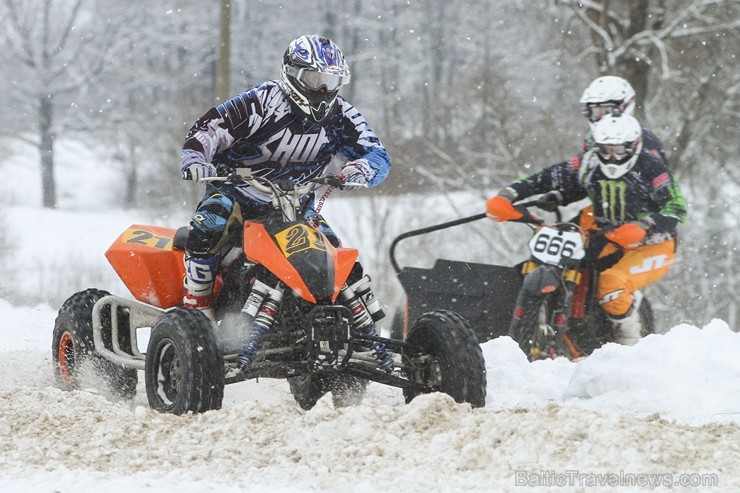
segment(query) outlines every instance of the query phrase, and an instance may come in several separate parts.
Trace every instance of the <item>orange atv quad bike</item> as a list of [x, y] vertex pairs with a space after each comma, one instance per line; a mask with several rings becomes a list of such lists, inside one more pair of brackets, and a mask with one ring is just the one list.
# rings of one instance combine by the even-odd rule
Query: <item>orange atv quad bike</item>
[[[401, 308], [395, 313], [390, 336], [403, 339], [408, 332], [408, 321], [422, 311], [437, 309], [455, 310], [468, 320], [481, 343], [504, 335], [512, 336], [530, 360], [563, 356], [573, 359], [587, 356], [606, 343], [614, 340], [614, 325], [600, 307], [596, 294], [599, 273], [618, 261], [622, 249], [607, 257], [596, 258], [606, 240], [604, 234], [610, 226], [602, 221], [603, 226], [586, 236], [577, 223], [562, 220], [561, 209], [546, 194], [539, 198], [515, 205], [524, 217], [516, 221], [529, 225], [534, 231], [528, 243], [531, 258], [514, 266], [495, 265], [438, 259], [432, 268], [400, 267], [396, 259], [396, 247], [401, 240], [486, 218], [484, 213], [404, 233], [395, 238], [390, 247], [390, 259], [406, 295]], [[639, 310], [642, 337], [653, 332], [655, 327], [653, 311], [647, 298], [642, 298]], [[556, 221], [547, 223], [530, 213], [531, 206], [556, 214]]]
[[[335, 175], [316, 178], [300, 188], [289, 181], [231, 174], [209, 179], [214, 182], [247, 183], [272, 196], [271, 212], [264, 217], [244, 222], [234, 233], [232, 246], [222, 253], [214, 306], [216, 324], [200, 311], [182, 306], [184, 266], [182, 250], [189, 230], [133, 225], [115, 241], [105, 255], [136, 300], [125, 299], [100, 290], [90, 289], [72, 295], [60, 309], [54, 330], [52, 353], [57, 381], [65, 390], [81, 387], [88, 373], [102, 378], [105, 389], [127, 399], [135, 395], [139, 370], [143, 372], [148, 402], [153, 409], [168, 413], [203, 412], [221, 407], [225, 384], [256, 378], [286, 378], [297, 404], [308, 410], [325, 394], [331, 392], [335, 406], [360, 403], [369, 380], [403, 389], [407, 402], [419, 394], [440, 391], [478, 407], [485, 405], [486, 373], [481, 349], [472, 329], [462, 317], [444, 309], [419, 315], [405, 342], [379, 336], [374, 326], [384, 315], [357, 260], [358, 250], [333, 246], [314, 223], [305, 219], [306, 207], [300, 197], [313, 194], [317, 186], [350, 187]], [[238, 353], [258, 331], [260, 338], [252, 363], [245, 367], [237, 362]], [[139, 350], [138, 340], [140, 329], [151, 328], [145, 353]]]

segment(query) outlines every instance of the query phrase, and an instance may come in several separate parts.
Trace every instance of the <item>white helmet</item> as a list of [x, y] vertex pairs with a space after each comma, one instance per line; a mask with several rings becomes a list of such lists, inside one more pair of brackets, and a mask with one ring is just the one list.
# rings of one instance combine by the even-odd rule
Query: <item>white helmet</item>
[[610, 116], [603, 118], [594, 124], [592, 131], [594, 140], [594, 151], [599, 159], [602, 172], [610, 179], [618, 179], [627, 173], [635, 164], [642, 149], [642, 128], [638, 121], [630, 115]]
[[580, 100], [583, 105], [582, 113], [589, 121], [592, 128], [595, 123], [608, 114], [612, 114], [616, 109], [621, 114], [632, 115], [634, 111], [636, 93], [628, 81], [620, 77], [614, 76], [604, 76], [596, 79], [586, 88]]

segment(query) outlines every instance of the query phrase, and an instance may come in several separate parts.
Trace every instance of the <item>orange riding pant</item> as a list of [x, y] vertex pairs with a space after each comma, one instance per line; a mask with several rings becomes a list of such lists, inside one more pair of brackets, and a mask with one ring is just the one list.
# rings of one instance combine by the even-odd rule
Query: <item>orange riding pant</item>
[[[668, 272], [675, 260], [675, 240], [671, 239], [661, 243], [641, 246], [633, 249], [626, 250], [623, 256], [614, 266], [601, 272], [597, 288], [597, 296], [603, 310], [609, 315], [615, 318], [623, 317], [629, 314], [633, 303], [633, 292], [641, 289], [661, 278]], [[589, 206], [580, 212], [579, 224], [585, 229], [596, 227], [593, 215], [593, 207]], [[616, 251], [616, 247], [609, 243], [601, 252], [599, 257], [610, 255]]]
[[[597, 288], [597, 296], [604, 311], [609, 315], [615, 318], [623, 317], [629, 314], [633, 303], [633, 292], [641, 289], [661, 278], [667, 273], [675, 260], [675, 240], [671, 239], [661, 243], [641, 246], [633, 249], [626, 250], [622, 258], [613, 266], [600, 273]], [[606, 246], [599, 256], [604, 256], [615, 250], [611, 244]]]

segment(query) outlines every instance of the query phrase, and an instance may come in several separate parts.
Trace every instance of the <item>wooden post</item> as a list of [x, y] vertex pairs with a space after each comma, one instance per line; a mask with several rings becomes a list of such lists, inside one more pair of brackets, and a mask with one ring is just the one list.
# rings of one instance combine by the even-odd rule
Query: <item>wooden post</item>
[[220, 5], [220, 27], [218, 57], [216, 72], [216, 101], [220, 103], [226, 101], [230, 95], [229, 78], [230, 68], [230, 0], [221, 0]]

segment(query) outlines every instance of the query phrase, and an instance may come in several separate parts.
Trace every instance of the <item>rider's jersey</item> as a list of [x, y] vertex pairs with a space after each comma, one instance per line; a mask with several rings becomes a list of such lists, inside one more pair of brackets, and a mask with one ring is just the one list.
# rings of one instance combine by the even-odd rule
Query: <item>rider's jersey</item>
[[[249, 168], [254, 176], [268, 177], [269, 179], [288, 178], [296, 184], [302, 184], [322, 174], [334, 155], [339, 154], [361, 165], [369, 186], [377, 185], [385, 179], [389, 172], [391, 164], [387, 151], [362, 115], [339, 95], [329, 114], [319, 124], [303, 119], [302, 112], [293, 110], [292, 104], [277, 81], [268, 81], [210, 110], [197, 121], [190, 130], [183, 147], [180, 166], [181, 170], [196, 162], [223, 164], [233, 168]], [[233, 188], [245, 198], [269, 203], [270, 197], [245, 183]]]
[[567, 161], [552, 165], [509, 186], [516, 194], [517, 201], [533, 195], [555, 190], [560, 191], [565, 205], [588, 197], [593, 205], [595, 216], [605, 218], [617, 224], [632, 221], [643, 221], [651, 227], [644, 243], [657, 243], [676, 236], [676, 226], [686, 219], [686, 205], [678, 186], [663, 160], [647, 150], [643, 150], [632, 169], [618, 179], [609, 179], [601, 170], [598, 156], [591, 151]]

